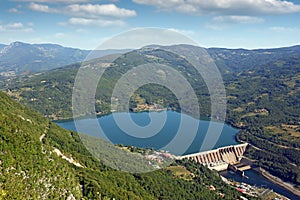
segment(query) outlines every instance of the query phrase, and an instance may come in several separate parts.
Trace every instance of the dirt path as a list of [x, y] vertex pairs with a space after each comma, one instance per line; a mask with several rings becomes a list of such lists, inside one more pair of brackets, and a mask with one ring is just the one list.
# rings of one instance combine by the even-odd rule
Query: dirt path
[[[53, 152], [57, 154], [59, 156], [66, 160], [70, 163], [78, 167], [82, 167], [83, 169], [83, 166], [78, 162], [76, 162], [71, 156], [70, 158], [64, 155], [59, 149], [55, 148], [54, 148]], [[49, 128], [50, 128], [49, 125], [47, 126], [46, 127], [43, 134], [39, 137], [39, 139], [42, 144], [42, 151], [45, 155], [46, 152], [43, 145], [43, 140], [48, 132]]]
[[53, 152], [57, 154], [59, 156], [66, 160], [70, 163], [78, 167], [84, 168], [83, 167], [80, 163], [76, 162], [71, 156], [70, 158], [64, 155], [59, 149], [55, 148], [54, 148]]

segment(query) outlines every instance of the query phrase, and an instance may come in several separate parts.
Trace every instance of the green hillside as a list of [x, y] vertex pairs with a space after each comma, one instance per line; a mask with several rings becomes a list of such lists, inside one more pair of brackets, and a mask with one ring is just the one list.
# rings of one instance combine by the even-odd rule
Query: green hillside
[[[2, 92], [0, 95], [0, 108], [1, 112], [0, 123], [0, 161], [0, 167], [1, 171], [0, 176], [0, 199], [42, 199], [43, 197], [56, 199], [60, 197], [65, 198], [73, 196], [77, 198], [82, 197], [80, 186], [73, 167], [56, 155], [50, 153], [52, 149], [47, 138], [41, 142], [40, 137], [44, 134], [48, 135], [52, 130], [50, 122], [39, 115], [19, 104], [13, 101]], [[67, 132], [60, 130], [64, 135]]]
[[[173, 166], [180, 166], [187, 171], [188, 176], [184, 177], [176, 177], [173, 168], [168, 168], [144, 174], [131, 174], [111, 169], [102, 164], [87, 151], [81, 142], [77, 133], [73, 133], [63, 129], [29, 109], [10, 99], [7, 95], [0, 93], [0, 183], [0, 199], [221, 199], [220, 194], [224, 194], [226, 199], [238, 199], [240, 195], [236, 190], [223, 183], [217, 173], [213, 172], [202, 166], [189, 161], [183, 161], [173, 164]], [[216, 191], [209, 191], [210, 184], [216, 186]], [[64, 158], [56, 153], [59, 152], [65, 156]], [[69, 161], [72, 157], [73, 161]]]
[[[237, 139], [248, 142], [255, 148], [251, 148], [245, 154], [256, 161], [256, 164], [266, 169], [274, 175], [299, 185], [300, 181], [300, 98], [300, 50], [299, 46], [276, 49], [250, 50], [212, 49], [207, 50], [215, 61], [222, 74], [227, 94], [227, 122], [241, 129]], [[5, 89], [8, 94], [15, 99], [52, 119], [62, 119], [72, 117], [71, 104], [73, 86], [75, 77], [80, 64], [75, 64], [70, 66], [39, 74], [19, 77], [11, 82], [6, 82]], [[198, 97], [201, 112], [202, 116], [210, 116], [210, 98], [206, 85], [195, 70], [184, 58], [166, 51], [154, 48], [147, 51], [133, 51], [122, 56], [106, 69], [97, 89], [95, 106], [98, 113], [104, 114], [110, 112], [110, 97], [117, 80], [126, 72], [136, 66], [145, 63], [154, 63], [167, 64], [180, 72], [190, 82]], [[165, 107], [170, 107], [176, 110], [181, 111], [178, 102], [170, 90], [158, 85], [152, 84], [144, 86], [135, 92], [131, 99], [130, 109], [134, 110], [139, 104], [150, 105], [157, 103]], [[170, 48], [180, 48], [180, 46], [168, 47]]]

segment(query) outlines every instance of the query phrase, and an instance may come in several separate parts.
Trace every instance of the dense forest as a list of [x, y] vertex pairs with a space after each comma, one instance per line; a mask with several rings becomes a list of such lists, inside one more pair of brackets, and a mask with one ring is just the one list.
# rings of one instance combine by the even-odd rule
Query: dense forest
[[[252, 50], [208, 49], [207, 51], [215, 61], [222, 75], [226, 89], [227, 99], [227, 116], [226, 121], [232, 125], [241, 129], [237, 137], [239, 141], [249, 142], [252, 146], [245, 155], [256, 160], [256, 164], [266, 169], [274, 175], [299, 185], [300, 181], [299, 157], [300, 135], [300, 101], [300, 46], [286, 48], [258, 50]], [[19, 77], [12, 81], [2, 81], [3, 89], [13, 98], [52, 119], [62, 119], [72, 117], [71, 103], [74, 80], [80, 64], [76, 64], [47, 72]], [[195, 69], [182, 57], [160, 49], [150, 49], [146, 51], [135, 51], [125, 54], [114, 62], [106, 70], [100, 81], [97, 89], [95, 105], [97, 113], [104, 114], [111, 112], [110, 104], [112, 91], [117, 80], [126, 72], [136, 66], [145, 63], [161, 63], [172, 67], [180, 72], [190, 83], [197, 95], [202, 116], [210, 116], [210, 98], [207, 87]], [[131, 107], [132, 111], [139, 104], [158, 104], [180, 111], [179, 103], [173, 93], [166, 88], [155, 84], [142, 86], [131, 98]]]

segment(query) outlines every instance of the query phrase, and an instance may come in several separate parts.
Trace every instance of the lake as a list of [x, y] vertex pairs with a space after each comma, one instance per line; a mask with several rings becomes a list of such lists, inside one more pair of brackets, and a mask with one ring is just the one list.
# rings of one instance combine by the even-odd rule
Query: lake
[[[107, 139], [115, 144], [120, 144], [145, 148], [164, 149], [176, 155], [183, 155], [230, 145], [238, 144], [235, 137], [239, 130], [225, 124], [216, 121], [200, 120], [190, 117], [190, 116], [173, 111], [167, 110], [169, 111], [155, 112], [125, 113], [115, 113], [103, 116], [96, 119], [83, 119], [77, 120], [76, 125], [79, 124], [80, 128], [79, 132], [98, 137]], [[77, 131], [73, 120], [56, 123], [67, 130]], [[129, 114], [133, 122], [140, 127], [134, 127], [125, 119]], [[122, 125], [122, 129], [117, 123], [113, 115], [118, 119], [118, 123]], [[95, 124], [95, 120], [101, 127], [101, 131]], [[159, 123], [165, 119], [163, 126]], [[220, 135], [218, 134], [219, 128], [221, 131]], [[195, 130], [195, 125], [199, 126]], [[203, 144], [205, 139], [207, 144]]]
[[[187, 115], [172, 111], [165, 111], [161, 112], [122, 113], [114, 113], [121, 124], [125, 130], [121, 129], [116, 122], [112, 114], [99, 117], [96, 119], [81, 119], [76, 122], [80, 127], [81, 132], [89, 135], [107, 139], [115, 144], [121, 144], [147, 148], [162, 149], [167, 150], [176, 155], [195, 153], [201, 150], [208, 150], [225, 146], [238, 144], [235, 137], [239, 130], [234, 128], [229, 125], [218, 122], [212, 121], [208, 119], [197, 120]], [[235, 174], [232, 174], [226, 171], [220, 173], [227, 178], [235, 180], [239, 182], [244, 182], [253, 185], [267, 187], [292, 199], [299, 199], [296, 195], [266, 179], [254, 170], [249, 170], [244, 173], [250, 178], [248, 179], [243, 178]], [[196, 124], [199, 126], [195, 135], [193, 135], [193, 141], [188, 146], [187, 150], [183, 153], [178, 150], [185, 138], [179, 138], [177, 143], [170, 147], [179, 147], [177, 148], [165, 148], [170, 141], [178, 134], [178, 130], [182, 132], [183, 137], [190, 135], [190, 127]], [[213, 127], [222, 127], [222, 131], [219, 138], [215, 141], [211, 141], [215, 144], [209, 149], [205, 149], [201, 148], [206, 135], [215, 135], [214, 131], [218, 131]], [[74, 121], [70, 119], [70, 121], [57, 122], [58, 125], [72, 131], [77, 131]], [[129, 115], [129, 114], [133, 122], [140, 126], [139, 128], [133, 127], [124, 119]], [[162, 128], [159, 123], [165, 115], [166, 120]], [[181, 121], [185, 121], [185, 125], [180, 130], [179, 126]], [[136, 133], [132, 135], [125, 133], [129, 130]], [[99, 123], [102, 129], [101, 131], [94, 123]], [[159, 131], [159, 132], [151, 137], [151, 133]], [[211, 124], [212, 129], [208, 130]], [[152, 126], [149, 126], [151, 121]]]

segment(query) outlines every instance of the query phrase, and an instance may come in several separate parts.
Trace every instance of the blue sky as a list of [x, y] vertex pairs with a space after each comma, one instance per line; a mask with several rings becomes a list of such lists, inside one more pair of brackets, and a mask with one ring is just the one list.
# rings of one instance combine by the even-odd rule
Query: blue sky
[[300, 45], [300, 1], [290, 0], [285, 1], [277, 0], [156, 0], [41, 0], [0, 0], [0, 43], [7, 44], [16, 41], [31, 43], [54, 43], [66, 46], [85, 49], [94, 49], [103, 41], [119, 33], [138, 27], [153, 27], [164, 28], [177, 31], [190, 37], [204, 47], [246, 48], [251, 49]]

